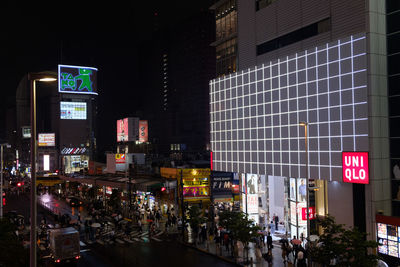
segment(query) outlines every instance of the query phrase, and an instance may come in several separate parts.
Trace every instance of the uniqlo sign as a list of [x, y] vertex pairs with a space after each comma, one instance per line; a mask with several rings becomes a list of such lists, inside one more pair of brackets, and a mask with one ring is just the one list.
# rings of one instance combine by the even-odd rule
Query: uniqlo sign
[[[309, 216], [310, 220], [315, 219], [315, 207], [309, 207]], [[302, 220], [307, 220], [307, 208], [302, 208]]]
[[368, 156], [368, 152], [342, 152], [342, 162], [343, 178], [343, 182], [350, 183], [369, 184], [369, 179]]

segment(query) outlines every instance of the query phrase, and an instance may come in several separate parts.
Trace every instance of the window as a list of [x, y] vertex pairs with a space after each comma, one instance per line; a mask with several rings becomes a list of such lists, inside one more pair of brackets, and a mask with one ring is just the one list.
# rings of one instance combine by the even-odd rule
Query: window
[[257, 51], [257, 55], [261, 55], [268, 52], [275, 50], [311, 37], [330, 30], [330, 18], [328, 18], [318, 22], [299, 29], [269, 41], [265, 42], [261, 44], [256, 47]]
[[257, 11], [264, 8], [268, 6], [277, 0], [256, 0], [256, 11]]

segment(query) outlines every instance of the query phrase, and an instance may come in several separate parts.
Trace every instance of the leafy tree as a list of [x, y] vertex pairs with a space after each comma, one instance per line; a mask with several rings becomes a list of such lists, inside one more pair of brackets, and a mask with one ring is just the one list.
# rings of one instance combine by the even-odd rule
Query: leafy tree
[[230, 235], [232, 239], [236, 241], [240, 241], [243, 243], [246, 250], [246, 258], [248, 258], [248, 253], [249, 243], [254, 239], [258, 237], [258, 232], [260, 229], [260, 227], [256, 226], [253, 221], [249, 219], [247, 214], [242, 212], [224, 211], [219, 215], [219, 225], [228, 230]]
[[16, 226], [12, 224], [6, 218], [0, 219], [0, 266], [29, 266], [29, 249], [24, 249], [21, 242], [17, 237], [15, 233], [16, 229]]
[[313, 244], [310, 248], [310, 254], [312, 261], [319, 263], [323, 266], [329, 266], [332, 262], [336, 262], [336, 266], [357, 267], [355, 266], [371, 267], [375, 267], [378, 257], [377, 255], [369, 253], [370, 251], [378, 246], [377, 242], [366, 239], [367, 235], [368, 234], [360, 232], [357, 228], [346, 229], [342, 224], [336, 224], [334, 217], [328, 215], [323, 218], [317, 217], [317, 223], [323, 228], [323, 233], [319, 237], [318, 244]]
[[203, 216], [202, 215], [202, 210], [197, 206], [191, 206], [188, 208], [187, 215], [187, 221], [189, 224], [193, 232], [193, 238], [195, 242], [196, 243], [200, 225], [206, 222], [207, 220], [208, 219]]
[[120, 209], [121, 198], [121, 194], [119, 190], [118, 189], [114, 189], [113, 188], [112, 193], [108, 202], [108, 204], [111, 209], [118, 210]]

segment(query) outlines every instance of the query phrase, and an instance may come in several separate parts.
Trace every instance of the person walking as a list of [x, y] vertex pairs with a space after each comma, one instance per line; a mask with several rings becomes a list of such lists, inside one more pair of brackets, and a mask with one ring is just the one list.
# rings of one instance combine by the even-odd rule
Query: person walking
[[268, 252], [270, 251], [272, 252], [273, 245], [272, 242], [272, 240], [273, 242], [272, 237], [270, 232], [268, 232], [267, 239], [267, 246]]

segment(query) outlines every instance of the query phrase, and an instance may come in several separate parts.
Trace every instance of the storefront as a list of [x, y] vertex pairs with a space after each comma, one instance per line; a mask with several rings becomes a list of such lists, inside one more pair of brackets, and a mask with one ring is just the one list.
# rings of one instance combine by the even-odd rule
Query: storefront
[[85, 168], [88, 169], [89, 165], [89, 157], [88, 153], [89, 151], [85, 148], [65, 148], [61, 150], [62, 160], [62, 165], [64, 169], [64, 173], [71, 173], [78, 172], [85, 169]]
[[[241, 187], [241, 210], [248, 214], [249, 218], [251, 219], [262, 228], [269, 229], [276, 235], [283, 235], [287, 234], [292, 237], [295, 236], [299, 237], [303, 236], [307, 236], [307, 217], [306, 184], [306, 179], [302, 178], [290, 178], [278, 176], [271, 176], [252, 174], [240, 174], [241, 180], [240, 189]], [[309, 211], [311, 231], [317, 231], [314, 221], [316, 215], [325, 216], [327, 213], [327, 182], [323, 180], [310, 180], [309, 185]]]

